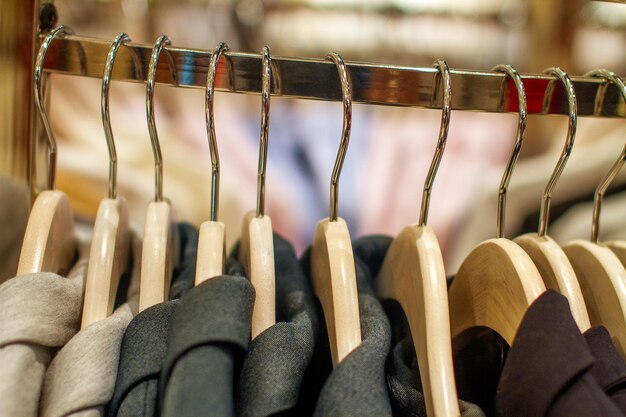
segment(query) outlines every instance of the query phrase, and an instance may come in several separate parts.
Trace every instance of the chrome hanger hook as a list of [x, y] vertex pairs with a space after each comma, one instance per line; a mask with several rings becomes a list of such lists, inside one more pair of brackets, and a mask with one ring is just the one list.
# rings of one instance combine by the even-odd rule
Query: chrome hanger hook
[[47, 51], [51, 43], [60, 35], [70, 35], [74, 33], [72, 29], [64, 26], [59, 26], [51, 30], [40, 46], [36, 61], [34, 75], [34, 85], [35, 101], [48, 141], [48, 168], [47, 189], [53, 190], [55, 187], [57, 160], [58, 151], [56, 141], [43, 103], [42, 94], [43, 65]]
[[331, 177], [330, 196], [330, 213], [329, 217], [330, 221], [337, 221], [338, 217], [338, 193], [339, 179], [348, 148], [350, 136], [352, 117], [352, 89], [349, 76], [344, 61], [338, 53], [332, 52], [325, 57], [332, 60], [336, 65], [340, 80], [342, 92], [343, 108], [343, 118], [342, 135], [338, 152]]
[[262, 97], [261, 125], [260, 138], [259, 158], [258, 165], [257, 194], [256, 217], [261, 218], [265, 215], [265, 187], [267, 160], [269, 130], [270, 106], [270, 101], [272, 82], [272, 74], [270, 50], [268, 46], [264, 46], [262, 50], [262, 89], [261, 93]]
[[[109, 156], [109, 174], [108, 195], [111, 200], [117, 198], [117, 156], [116, 147], [111, 126], [109, 107], [109, 90], [115, 58], [121, 45], [132, 40], [126, 33], [122, 32], [113, 41], [105, 62], [102, 85], [101, 100], [101, 112]], [[135, 60], [135, 66], [140, 72], [141, 66], [138, 62], [141, 58], [136, 54], [134, 54]]]
[[219, 206], [220, 165], [219, 156], [217, 145], [214, 121], [214, 95], [215, 81], [219, 59], [224, 52], [228, 51], [229, 47], [226, 43], [221, 42], [215, 49], [211, 55], [207, 77], [205, 108], [205, 116], [212, 167], [211, 199], [210, 216], [210, 221], [217, 221]]
[[569, 111], [569, 121], [566, 141], [558, 162], [554, 170], [544, 191], [541, 207], [538, 234], [541, 237], [545, 236], [547, 232], [549, 217], [551, 195], [560, 177], [571, 154], [574, 144], [577, 125], [577, 101], [573, 84], [566, 72], [556, 66], [543, 71], [543, 73], [555, 76], [557, 80], [551, 80], [548, 85], [544, 98], [543, 107], [543, 113], [547, 111], [553, 94], [554, 82], [558, 80], [561, 82], [567, 95]]
[[439, 78], [443, 89], [442, 108], [441, 122], [438, 139], [434, 156], [432, 161], [424, 184], [420, 214], [419, 219], [419, 226], [425, 226], [428, 219], [431, 192], [436, 174], [438, 170], [446, 145], [449, 128], [451, 109], [451, 79], [449, 67], [444, 60], [439, 59], [432, 66], [438, 69], [435, 78], [435, 85], [433, 89], [433, 95], [431, 99], [431, 103], [433, 102], [437, 92], [437, 86]]
[[[166, 35], [162, 35], [157, 40], [153, 48], [148, 70], [146, 96], [146, 110], [151, 143], [155, 161], [155, 201], [159, 202], [163, 201], [163, 166], [161, 149], [158, 136], [154, 114], [154, 93], [158, 63], [161, 52], [166, 46], [171, 44], [170, 40]], [[177, 74], [175, 68], [175, 64], [169, 52], [168, 55], [170, 75], [175, 85], [177, 84]]]
[[[626, 143], [620, 155], [600, 183], [595, 192], [594, 200], [591, 235], [591, 242], [598, 243], [599, 227], [599, 220], [603, 199], [606, 191], [620, 171], [626, 159]], [[606, 86], [610, 83], [614, 84], [620, 91], [624, 100], [626, 101], [626, 87], [622, 79], [612, 72], [605, 69], [593, 70], [585, 74], [585, 77], [594, 77], [603, 78], [607, 81]], [[597, 93], [594, 113], [598, 114], [602, 108], [605, 89], [603, 89], [602, 94]]]
[[[505, 169], [499, 188], [497, 213], [496, 238], [504, 238], [506, 199], [506, 195], [509, 184], [522, 147], [525, 131], [527, 124], [527, 101], [524, 84], [517, 70], [509, 65], [497, 65], [491, 70], [507, 74], [504, 78], [503, 85], [508, 85], [508, 78], [512, 79], [515, 85], [518, 96], [518, 126], [516, 140], [510, 157]], [[500, 97], [502, 106], [504, 102], [504, 92]]]

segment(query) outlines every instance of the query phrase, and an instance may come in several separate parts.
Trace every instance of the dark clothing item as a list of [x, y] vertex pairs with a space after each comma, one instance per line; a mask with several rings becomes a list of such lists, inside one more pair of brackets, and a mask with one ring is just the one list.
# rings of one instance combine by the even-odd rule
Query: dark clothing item
[[[380, 303], [377, 299], [371, 286], [372, 279], [366, 264], [355, 255], [355, 259], [362, 338], [362, 343], [333, 369], [323, 385], [314, 410], [314, 416], [364, 416], [378, 417], [393, 416], [385, 379], [385, 361], [390, 348], [391, 331], [389, 323]], [[331, 366], [328, 339], [323, 313], [319, 305], [321, 330], [316, 352], [315, 366], [319, 365], [320, 369], [327, 369]], [[307, 252], [302, 260], [306, 272], [310, 271], [309, 262], [310, 251]], [[323, 373], [318, 372], [318, 378]]]
[[485, 327], [478, 327], [467, 330], [454, 338], [453, 343], [453, 354], [458, 396], [478, 406], [488, 416], [494, 416], [495, 395], [509, 347], [507, 343], [497, 332]]
[[[119, 364], [114, 393], [108, 411], [109, 417], [151, 417], [156, 415], [158, 378], [167, 348], [167, 339], [169, 322], [178, 303], [176, 299], [150, 307], [140, 313], [128, 324], [122, 343]], [[189, 288], [193, 287], [195, 276], [195, 264], [196, 260], [198, 232], [194, 226], [183, 223], [177, 224], [180, 241], [181, 261], [174, 271], [172, 284], [170, 290], [170, 298], [174, 299], [180, 297]]]
[[583, 334], [591, 352], [596, 361], [591, 369], [591, 373], [594, 377], [600, 386], [622, 412], [626, 414], [626, 365], [617, 351], [606, 328], [599, 326], [588, 330]]
[[[392, 333], [391, 344], [392, 348], [387, 360], [385, 369], [387, 386], [389, 391], [394, 416], [407, 417], [417, 417], [426, 416], [425, 400], [423, 394], [416, 354], [407, 319], [400, 305], [392, 300], [383, 301], [383, 306], [391, 324]], [[358, 239], [353, 245], [355, 256], [364, 261], [365, 266], [369, 269], [368, 277], [375, 279], [381, 267], [388, 249], [392, 241], [391, 237], [374, 235]], [[460, 410], [463, 417], [484, 417], [483, 412], [476, 405], [463, 401], [459, 401]]]
[[199, 234], [197, 228], [190, 224], [181, 222], [177, 225], [180, 248], [180, 262], [173, 271], [173, 278], [169, 293], [169, 300], [180, 299], [186, 292], [194, 286], [195, 278], [195, 271], [197, 252], [197, 247]]
[[234, 387], [250, 337], [252, 310], [255, 296], [253, 287], [247, 278], [243, 277], [243, 268], [231, 258], [227, 267], [228, 274], [210, 279], [193, 288], [181, 298], [180, 303], [172, 317], [169, 328], [167, 352], [161, 371], [159, 383], [159, 402], [161, 406], [161, 416], [169, 417], [235, 416]]
[[139, 314], [130, 322], [124, 336], [121, 349], [120, 360], [114, 394], [110, 403], [109, 416], [126, 417], [152, 417], [157, 415], [156, 406], [158, 378], [167, 347], [167, 335], [169, 322], [179, 300], [173, 300], [150, 307]]
[[546, 416], [550, 417], [593, 416], [620, 416], [624, 415], [605, 393], [594, 377], [591, 370], [594, 364], [594, 358], [585, 340], [572, 317], [567, 299], [553, 290], [549, 290], [536, 299], [526, 313], [507, 356], [497, 390], [495, 407], [497, 415], [502, 417], [515, 416]]
[[[310, 392], [301, 389], [307, 368], [312, 358], [319, 325], [315, 303], [312, 290], [291, 244], [279, 236], [274, 235], [274, 247], [276, 291], [276, 324], [267, 329], [250, 342], [244, 361], [237, 388], [237, 415], [245, 417], [286, 416], [303, 416], [311, 413], [315, 398], [311, 398]], [[232, 256], [236, 257], [237, 248]]]

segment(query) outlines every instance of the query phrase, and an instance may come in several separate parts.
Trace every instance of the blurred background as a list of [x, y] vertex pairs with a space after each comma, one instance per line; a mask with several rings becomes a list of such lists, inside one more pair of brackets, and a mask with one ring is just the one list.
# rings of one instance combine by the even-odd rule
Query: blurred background
[[[60, 23], [71, 26], [77, 34], [112, 39], [123, 30], [136, 42], [152, 44], [159, 35], [167, 34], [175, 45], [209, 50], [223, 40], [235, 51], [256, 53], [269, 44], [273, 56], [323, 57], [332, 50], [340, 53], [345, 60], [427, 67], [440, 57], [454, 69], [488, 70], [497, 64], [509, 63], [523, 73], [539, 73], [547, 67], [558, 66], [575, 76], [603, 66], [623, 76], [626, 69], [626, 5], [608, 2], [567, 0], [334, 0], [176, 0], [56, 0]], [[347, 221], [353, 237], [372, 233], [397, 234], [402, 227], [417, 221], [424, 179], [432, 158], [439, 128], [440, 111], [432, 110], [355, 105], [351, 140], [340, 183], [339, 214]], [[491, 114], [453, 111], [448, 142], [433, 191], [429, 220], [440, 240], [448, 273], [453, 273], [474, 245], [495, 235], [498, 184], [515, 139], [517, 114]], [[341, 133], [342, 104], [272, 98], [266, 191], [267, 209], [276, 231], [288, 237], [301, 252], [310, 244], [316, 223], [328, 215], [330, 177]], [[94, 218], [100, 200], [106, 196], [108, 161], [100, 111], [101, 80], [52, 75], [50, 111], [59, 144], [58, 187], [69, 194], [78, 216], [87, 221]], [[204, 118], [204, 95], [201, 89], [180, 89], [157, 86], [156, 120], [164, 156], [165, 192], [181, 219], [199, 224], [209, 218], [210, 162]], [[244, 213], [255, 207], [261, 105], [259, 96], [216, 93], [215, 118], [222, 170], [220, 218], [226, 225], [230, 245], [238, 238]], [[589, 236], [593, 191], [623, 147], [626, 124], [623, 120], [580, 118], [573, 154], [554, 195], [550, 234], [560, 242]], [[133, 220], [141, 229], [147, 205], [153, 195], [153, 162], [145, 114], [145, 85], [114, 82], [111, 88], [111, 116], [119, 157], [119, 194], [129, 201]], [[507, 238], [536, 229], [542, 191], [556, 163], [566, 137], [567, 117], [533, 116], [529, 118], [526, 141], [509, 190], [507, 213]], [[620, 175], [604, 208], [602, 238], [626, 237], [625, 175]]]

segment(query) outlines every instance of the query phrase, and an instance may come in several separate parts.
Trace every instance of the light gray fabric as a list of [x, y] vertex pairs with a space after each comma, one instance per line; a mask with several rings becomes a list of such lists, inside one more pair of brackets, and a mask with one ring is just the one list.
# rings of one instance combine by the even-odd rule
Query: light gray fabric
[[131, 236], [132, 258], [132, 270], [128, 278], [127, 302], [116, 309], [112, 315], [81, 330], [59, 351], [52, 361], [46, 372], [40, 402], [39, 417], [58, 416], [86, 417], [93, 416], [105, 416], [105, 406], [110, 402], [114, 390], [123, 335], [129, 323], [138, 311], [138, 294], [141, 272], [141, 260], [142, 242], [136, 231], [132, 230]]
[[45, 371], [56, 351], [66, 343], [79, 330], [81, 314], [84, 280], [86, 273], [86, 260], [82, 259], [74, 266], [67, 278], [51, 273], [38, 273], [19, 276], [0, 284], [0, 355], [0, 417], [37, 417], [39, 402]]
[[104, 408], [113, 395], [119, 360], [121, 343], [125, 330], [133, 316], [130, 306], [125, 303], [106, 319], [96, 322], [77, 333], [57, 354], [46, 372], [40, 406], [40, 417], [90, 416], [104, 416]]

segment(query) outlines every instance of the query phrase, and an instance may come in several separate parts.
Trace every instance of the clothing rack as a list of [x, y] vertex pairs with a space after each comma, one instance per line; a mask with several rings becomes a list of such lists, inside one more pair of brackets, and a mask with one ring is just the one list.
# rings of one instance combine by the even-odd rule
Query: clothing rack
[[[352, 81], [354, 102], [367, 104], [440, 108], [442, 92], [436, 79], [437, 69], [406, 67], [378, 64], [346, 62]], [[335, 66], [332, 62], [322, 59], [295, 58], [272, 56], [273, 76], [272, 95], [304, 99], [341, 101], [341, 89]], [[491, 112], [518, 112], [518, 98], [514, 84], [502, 74], [493, 72], [458, 70], [451, 69], [452, 109]], [[43, 67], [48, 72], [102, 78], [104, 65], [112, 40], [70, 35], [52, 42]], [[261, 94], [261, 55], [227, 51], [219, 64], [216, 80], [216, 89], [229, 92]], [[617, 89], [599, 79], [571, 76], [578, 101], [578, 116], [626, 117], [626, 105]], [[558, 83], [550, 83], [555, 77], [539, 74], [522, 75], [528, 101], [528, 114], [568, 114], [567, 96]], [[210, 51], [167, 46], [180, 87], [205, 88]], [[152, 45], [129, 43], [119, 51], [112, 76], [114, 80], [137, 82], [145, 82]], [[158, 83], [174, 85], [168, 59], [160, 59], [156, 78]], [[596, 95], [605, 93], [601, 108], [595, 109]], [[134, 68], [137, 55], [142, 67]], [[543, 110], [544, 99], [548, 100], [547, 110]]]
[[[38, 124], [33, 98], [32, 82], [35, 57], [43, 37], [58, 20], [57, 12], [51, 0], [3, 0], [0, 4], [0, 16], [10, 16], [0, 28], [0, 35], [4, 41], [0, 47], [1, 54], [12, 66], [3, 83], [2, 96], [6, 104], [0, 114], [2, 134], [0, 138], [0, 173], [12, 177], [28, 187], [41, 182], [38, 173], [46, 172], [46, 140]], [[441, 93], [434, 68], [417, 68], [347, 62], [353, 85], [353, 99], [356, 103], [437, 108], [441, 105]], [[334, 64], [322, 59], [290, 58], [274, 56], [273, 96], [339, 101], [342, 95]], [[469, 71], [452, 69], [452, 109], [494, 112], [517, 112], [517, 92], [512, 82], [505, 83], [504, 75], [486, 71]], [[111, 41], [80, 36], [70, 36], [53, 41], [44, 64], [46, 72], [101, 78], [106, 55]], [[572, 76], [577, 97], [579, 116], [626, 117], [626, 107], [615, 86], [604, 84], [602, 80]], [[259, 94], [261, 81], [261, 61], [259, 55], [229, 52], [219, 64], [216, 88], [233, 92]], [[523, 75], [528, 101], [528, 112], [532, 114], [567, 114], [567, 99], [559, 82], [546, 90], [551, 77], [538, 74]], [[210, 51], [167, 47], [174, 62], [179, 86], [204, 88]], [[152, 45], [131, 43], [120, 49], [112, 76], [114, 80], [144, 82]], [[157, 82], [172, 84], [167, 59], [161, 59], [157, 74]], [[606, 92], [601, 107], [594, 111], [594, 103], [598, 92]], [[129, 48], [139, 55], [142, 68], [137, 72]], [[546, 94], [552, 94], [545, 112], [542, 105]]]

